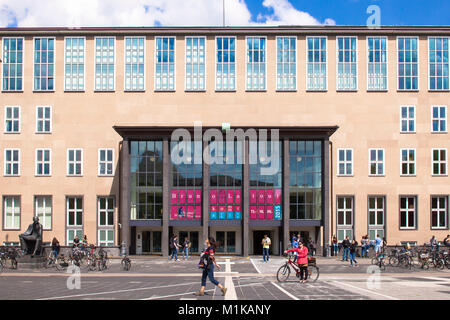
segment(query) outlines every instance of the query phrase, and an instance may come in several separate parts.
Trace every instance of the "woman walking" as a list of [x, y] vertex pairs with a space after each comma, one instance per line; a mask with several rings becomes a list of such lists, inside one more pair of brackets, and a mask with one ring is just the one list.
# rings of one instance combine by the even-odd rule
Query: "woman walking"
[[205, 296], [205, 292], [206, 282], [207, 276], [212, 283], [220, 288], [224, 297], [226, 293], [227, 288], [221, 285], [214, 277], [214, 267], [216, 267], [220, 270], [221, 269], [219, 265], [217, 265], [215, 257], [215, 252], [216, 246], [214, 237], [208, 237], [205, 241], [206, 249], [204, 253], [202, 254], [201, 259], [203, 261], [203, 269], [201, 283], [201, 287], [199, 292], [195, 293], [196, 296]]
[[353, 266], [353, 262], [355, 262], [355, 266], [357, 266], [357, 262], [355, 258], [356, 256], [356, 251], [358, 244], [356, 240], [352, 240], [349, 250], [350, 250], [350, 260], [351, 266]]

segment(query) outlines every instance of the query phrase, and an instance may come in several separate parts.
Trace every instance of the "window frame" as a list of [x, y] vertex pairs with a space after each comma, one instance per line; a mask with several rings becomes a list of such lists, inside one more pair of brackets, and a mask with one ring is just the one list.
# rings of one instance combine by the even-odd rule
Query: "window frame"
[[[268, 42], [267, 40], [267, 36], [253, 35], [249, 36], [246, 36], [245, 39], [245, 91], [248, 92], [266, 92], [267, 90], [268, 85], [267, 81], [268, 61], [268, 50], [267, 46]], [[264, 38], [265, 40], [265, 48], [264, 53], [265, 53], [264, 70], [264, 82], [265, 84], [263, 89], [259, 88], [259, 84], [257, 89], [253, 89], [248, 87], [248, 63], [249, 65], [248, 58], [248, 38], [260, 38], [258, 39]], [[258, 63], [259, 64], [263, 63], [260, 60]], [[253, 64], [255, 62], [252, 62], [252, 66]], [[260, 50], [262, 49], [257, 49]]]
[[[329, 57], [328, 46], [329, 48], [328, 36], [323, 36], [318, 35], [314, 36], [306, 36], [305, 39], [305, 55], [306, 63], [305, 78], [305, 82], [306, 92], [328, 92], [329, 86], [329, 82], [328, 84], [329, 78]], [[325, 65], [326, 65], [325, 69], [326, 73], [325, 80], [325, 89], [312, 89], [308, 88], [308, 39], [310, 38], [325, 38], [325, 42], [326, 46], [325, 51], [325, 60], [326, 58]], [[315, 61], [314, 64], [316, 63]]]
[[[93, 66], [94, 71], [93, 74], [93, 84], [94, 92], [115, 92], [116, 90], [117, 60], [117, 40], [116, 36], [96, 36], [94, 37], [93, 50], [93, 57], [94, 61]], [[96, 88], [96, 80], [97, 76], [96, 69], [97, 62], [96, 62], [97, 40], [98, 39], [103, 39], [106, 38], [113, 38], [114, 40], [114, 60], [113, 64], [114, 68], [113, 79], [113, 89], [107, 89], [105, 90]], [[102, 61], [100, 64], [103, 65]], [[109, 42], [108, 45], [109, 47]]]
[[449, 54], [449, 60], [450, 58], [450, 37], [440, 36], [428, 36], [427, 39], [427, 50], [428, 54], [427, 59], [428, 57], [427, 64], [427, 68], [428, 74], [427, 72], [428, 84], [428, 91], [433, 92], [449, 92], [450, 90], [450, 61], [448, 61], [449, 67], [449, 89], [431, 89], [431, 72], [430, 63], [431, 65], [430, 56], [430, 40], [431, 38], [438, 39], [443, 39], [447, 38], [448, 40], [449, 50], [448, 48]]
[[[56, 92], [56, 56], [57, 58], [56, 51], [56, 46], [57, 42], [55, 36], [42, 36], [40, 37], [33, 37], [33, 64], [32, 68], [33, 74], [32, 78], [33, 80], [33, 92]], [[53, 55], [54, 55], [53, 62], [53, 89], [51, 90], [45, 90], [39, 89], [39, 90], [35, 88], [35, 72], [34, 68], [35, 62], [35, 54], [36, 50], [35, 45], [35, 40], [38, 39], [42, 39], [44, 38], [48, 39], [52, 39], [54, 40], [54, 44]], [[41, 65], [42, 61], [38, 64]]]
[[[153, 76], [154, 84], [154, 92], [174, 92], [176, 91], [177, 79], [177, 60], [177, 36], [173, 35], [174, 36], [167, 35], [169, 36], [155, 36], [154, 39], [154, 72]], [[160, 39], [169, 38], [167, 39], [173, 38], [174, 40], [174, 63], [173, 61], [174, 69], [174, 85], [173, 89], [158, 89], [157, 86], [157, 75], [156, 68], [158, 63], [157, 58], [157, 54], [158, 50], [157, 45], [157, 39], [160, 38]], [[168, 53], [170, 53], [170, 44], [170, 40], [168, 46], [169, 46]], [[169, 75], [167, 79], [171, 78], [169, 77]], [[168, 64], [171, 62], [167, 62]]]
[[74, 237], [75, 238], [76, 233], [77, 235], [77, 231], [81, 231], [81, 234], [80, 241], [82, 237], [84, 232], [84, 228], [67, 228], [66, 226], [66, 242], [65, 240], [66, 246], [70, 246], [73, 245], [73, 239], [72, 242], [69, 242], [69, 232], [75, 232]]
[[[13, 90], [7, 89], [9, 90], [4, 90], [3, 85], [4, 76], [3, 75], [3, 69], [4, 63], [2, 63], [2, 66], [0, 71], [1, 75], [0, 74], [1, 80], [1, 92], [24, 92], [25, 88], [25, 83], [24, 79], [25, 75], [24, 76], [26, 58], [25, 60], [25, 47], [26, 43], [25, 41], [25, 37], [2, 37], [1, 42], [1, 58], [3, 62], [4, 56], [4, 40], [7, 39], [22, 39], [22, 89], [20, 90]], [[33, 69], [33, 74], [34, 72], [34, 67]], [[34, 44], [34, 39], [33, 42]], [[33, 58], [34, 60], [34, 55]]]
[[[52, 176], [52, 152], [51, 148], [36, 148], [35, 151], [35, 177], [48, 177]], [[38, 174], [38, 166], [40, 163], [38, 160], [38, 151], [43, 151], [41, 152], [49, 151], [49, 162], [48, 160], [49, 168], [49, 172], [48, 174], [42, 173], [43, 174]], [[43, 167], [46, 163], [46, 161], [44, 160], [41, 161]], [[44, 168], [43, 171], [44, 173]]]
[[[431, 105], [431, 110], [430, 108], [431, 114], [431, 126], [430, 130], [432, 134], [447, 134], [448, 132], [448, 124], [447, 117], [448, 119], [447, 112], [448, 110], [447, 105]], [[437, 120], [438, 121], [442, 121], [440, 117], [438, 118], [434, 118], [433, 113], [433, 109], [435, 108], [439, 108], [439, 116], [440, 114], [440, 108], [442, 108], [442, 106], [445, 110], [445, 124], [446, 130], [444, 131], [439, 131], [441, 130], [435, 131], [434, 130], [433, 125], [433, 121]]]
[[[21, 164], [20, 166], [21, 158], [21, 149], [19, 148], [5, 148], [4, 151], [4, 177], [17, 177], [21, 176]], [[18, 173], [16, 174], [7, 174], [7, 169], [6, 171], [7, 165], [8, 163], [6, 159], [6, 155], [7, 151], [11, 151], [12, 152], [11, 157], [12, 160], [13, 158], [13, 153], [14, 151], [18, 151], [18, 162], [17, 160], [18, 168]], [[17, 161], [11, 160], [10, 163], [12, 165]]]
[[[449, 200], [449, 196], [447, 195], [436, 195], [432, 194], [430, 197], [430, 230], [449, 230], [449, 210], [448, 206]], [[433, 224], [433, 198], [445, 198], [445, 219], [446, 225], [443, 227], [434, 227]], [[440, 211], [438, 208], [438, 219], [440, 216]], [[436, 220], [439, 222], [439, 219]]]
[[[6, 105], [4, 109], [4, 134], [20, 134], [21, 132], [21, 124], [22, 120], [21, 115], [22, 114], [21, 110], [21, 106], [17, 105], [14, 106], [10, 105]], [[6, 121], [9, 121], [7, 120], [14, 121], [18, 121], [18, 131], [7, 131], [7, 128]], [[13, 114], [14, 108], [18, 108], [19, 116], [18, 114], [18, 119], [10, 118], [12, 119], [7, 119], [7, 110], [8, 108], [12, 108], [12, 116]]]
[[[84, 221], [85, 219], [84, 215], [85, 211], [84, 209], [85, 205], [84, 200], [84, 196], [76, 195], [66, 195], [65, 200], [65, 226], [66, 230], [75, 229], [80, 229], [84, 230]], [[82, 205], [81, 212], [81, 224], [77, 224], [69, 225], [69, 210], [72, 210], [74, 214], [74, 221], [76, 224], [77, 220], [77, 211], [81, 211], [76, 206], [76, 201], [77, 199], [81, 199], [81, 207]], [[69, 206], [69, 199], [73, 199], [72, 198], [74, 199], [74, 203], [75, 205], [74, 209], [70, 209]]]
[[[116, 197], [107, 195], [105, 196], [97, 196], [97, 228], [100, 229], [113, 229], [115, 226], [115, 213], [116, 205], [115, 198]], [[100, 223], [101, 219], [101, 217], [100, 217], [102, 213], [106, 213], [105, 221], [109, 222], [108, 215], [108, 211], [110, 211], [108, 208], [104, 209], [100, 209], [100, 201], [101, 199], [105, 199], [109, 201], [112, 201], [113, 205], [112, 211], [113, 215], [113, 219], [112, 224], [107, 224], [103, 225]]]
[[[359, 62], [358, 55], [359, 57], [358, 44], [358, 36], [336, 36], [336, 41], [335, 39], [336, 47], [336, 91], [339, 92], [357, 92], [359, 89], [359, 74], [358, 70]], [[348, 64], [352, 64], [353, 62], [339, 62], [339, 46], [338, 42], [340, 38], [344, 39], [346, 38], [350, 38], [350, 39], [354, 38], [356, 43], [356, 50], [355, 48], [356, 58], [355, 64], [356, 66], [356, 72], [355, 76], [356, 82], [356, 88], [354, 89], [340, 89], [338, 88], [339, 78], [339, 63]], [[350, 52], [353, 51], [350, 48]]]
[[[444, 177], [448, 176], [448, 155], [447, 148], [431, 148], [431, 176], [434, 177]], [[434, 173], [434, 165], [437, 164], [439, 165], [439, 172], [440, 170], [440, 165], [442, 164], [445, 163], [445, 173], [440, 173], [438, 174]], [[438, 159], [437, 162], [434, 158], [434, 151], [438, 151], [439, 153], [439, 157], [440, 159], [441, 151], [445, 151], [445, 162]]]
[[[371, 36], [366, 36], [366, 59], [367, 63], [366, 68], [366, 91], [369, 92], [388, 92], [389, 90], [389, 38], [386, 36], [378, 36], [375, 35]], [[369, 64], [372, 63], [376, 63], [374, 62], [370, 62], [369, 59], [370, 54], [369, 53], [369, 38], [385, 38], [386, 42], [386, 74], [386, 88], [384, 89], [370, 89], [369, 86]]]
[[[97, 246], [101, 247], [105, 247], [105, 248], [114, 246], [115, 245], [115, 241], [116, 233], [114, 229], [109, 228], [98, 228], [97, 233]], [[113, 233], [113, 240], [111, 241], [105, 240], [107, 241], [101, 242], [100, 232], [106, 232], [106, 238], [109, 231]], [[110, 243], [110, 245], [107, 244]], [[103, 242], [103, 246], [102, 244]]]
[[[369, 177], [382, 177], [386, 176], [385, 163], [386, 159], [385, 150], [384, 148], [369, 148], [368, 151], [368, 165], [369, 163], [368, 173]], [[371, 173], [371, 166], [374, 162], [376, 165], [376, 171], [377, 173]], [[372, 160], [371, 157], [371, 151], [376, 151], [376, 160]], [[382, 163], [383, 172], [378, 174], [378, 164]], [[381, 162], [378, 158], [378, 152], [382, 151], [383, 155], [383, 159]]]
[[[400, 151], [400, 176], [403, 177], [415, 177], [417, 172], [417, 155], [416, 148], [401, 148]], [[412, 149], [414, 152], [414, 172], [412, 175], [411, 173], [405, 174], [403, 173], [402, 168], [403, 163], [404, 163], [402, 159], [402, 152], [403, 150], [407, 150], [408, 152], [408, 160], [405, 162], [408, 166], [408, 172], [409, 170], [409, 166], [410, 162], [409, 157], [409, 153]]]
[[[65, 36], [64, 39], [64, 92], [85, 92], [86, 90], [86, 48], [87, 44], [86, 37], [84, 36]], [[67, 38], [74, 39], [84, 39], [84, 48], [83, 53], [84, 51], [83, 62], [83, 87], [84, 88], [75, 90], [73, 89], [68, 90], [66, 86], [66, 60], [67, 58], [66, 53], [67, 55], [66, 48], [66, 39], [69, 39]], [[95, 54], [95, 41], [94, 43], [94, 56]], [[95, 78], [94, 80], [94, 89], [95, 87]], [[94, 68], [95, 66], [95, 60], [94, 62]], [[70, 64], [73, 65], [72, 61]]]
[[[36, 121], [35, 134], [51, 134], [53, 129], [52, 122], [52, 118], [53, 110], [52, 106], [45, 106], [37, 105], [36, 108]], [[44, 126], [43, 126], [45, 129], [45, 121], [48, 121], [46, 120], [50, 121], [50, 130], [48, 131], [38, 131], [38, 122], [40, 121], [44, 121]], [[44, 118], [40, 119], [39, 117], [38, 119], [38, 112], [39, 108], [43, 108], [43, 110]], [[48, 119], [45, 118], [45, 108], [49, 108], [50, 110], [50, 118]]]
[[[184, 75], [184, 91], [187, 92], [206, 92], [207, 90], [207, 37], [205, 36], [198, 35], [194, 35], [192, 36], [185, 36], [184, 41]], [[187, 57], [187, 39], [189, 38], [193, 39], [196, 38], [200, 39], [203, 38], [204, 40], [204, 63], [203, 61], [204, 69], [204, 88], [202, 89], [188, 89], [187, 86], [187, 64], [188, 66]], [[191, 73], [191, 80], [194, 79], [194, 78]], [[197, 62], [197, 65], [200, 66], [200, 62]], [[193, 61], [190, 65], [194, 65]], [[199, 80], [202, 77], [198, 77]]]
[[[69, 177], [78, 177], [83, 176], [84, 172], [83, 167], [83, 162], [84, 155], [83, 148], [67, 148], [66, 169], [66, 176]], [[69, 159], [69, 152], [71, 151], [75, 151], [74, 156], [73, 164], [75, 165], [77, 164], [76, 155], [76, 151], [81, 151], [81, 161], [80, 159], [81, 167], [81, 173], [79, 174], [70, 174], [69, 169], [70, 162]], [[73, 168], [76, 169], [76, 167]]]
[[[420, 91], [420, 40], [418, 36], [413, 36], [403, 35], [401, 36], [397, 36], [396, 39], [397, 67], [397, 91], [400, 92], [416, 92]], [[406, 38], [414, 39], [414, 37], [417, 41], [417, 89], [412, 88], [412, 82], [411, 85], [411, 89], [400, 89], [400, 66], [401, 62], [399, 62], [399, 48], [398, 44], [399, 38], [401, 38], [408, 39]], [[415, 78], [413, 77], [415, 76], [411, 75], [411, 79]], [[405, 64], [408, 62], [403, 62], [401, 63]], [[406, 79], [406, 75], [402, 76]], [[409, 63], [414, 64], [412, 61]], [[404, 52], [407, 49], [403, 49]], [[405, 82], [405, 86], [406, 88], [406, 84]], [[411, 51], [413, 51], [412, 48]]]
[[[298, 90], [298, 40], [298, 36], [296, 35], [280, 35], [275, 37], [275, 48], [276, 52], [275, 57], [276, 55], [275, 66], [275, 80], [276, 92], [297, 92]], [[295, 40], [295, 63], [294, 61], [295, 67], [295, 88], [293, 89], [279, 88], [278, 85], [278, 75], [277, 71], [278, 65], [278, 39], [280, 38], [290, 38], [288, 39], [294, 38]], [[283, 60], [282, 65], [287, 64]], [[292, 62], [288, 62], [289, 65]], [[291, 51], [290, 48], [289, 51]]]
[[[115, 152], [114, 148], [99, 148], [98, 151], [98, 161], [97, 166], [98, 164], [98, 168], [97, 172], [99, 177], [109, 177], [114, 176], [115, 172], [114, 164], [115, 160]], [[109, 163], [111, 163], [112, 167], [112, 173], [110, 174], [107, 173], [107, 166], [106, 169], [106, 173], [103, 173], [103, 175], [100, 171], [101, 166], [100, 165], [101, 163], [105, 163], [106, 165]], [[112, 160], [110, 161], [106, 160], [102, 162], [101, 161], [101, 152], [104, 151], [105, 151], [105, 159], [107, 159], [107, 153], [108, 151], [112, 151]]]
[[[146, 74], [147, 76], [147, 65], [146, 61], [147, 55], [147, 36], [145, 35], [137, 35], [133, 36], [125, 36], [123, 39], [124, 53], [123, 80], [123, 84], [124, 92], [145, 92], [147, 87]], [[143, 69], [144, 67], [143, 74], [143, 89], [126, 89], [126, 82], [127, 78], [126, 73], [126, 65], [127, 67], [126, 56], [127, 50], [126, 46], [126, 42], [127, 38], [133, 39], [134, 38], [143, 38], [144, 40], [144, 45], [143, 49], [144, 55]], [[133, 77], [129, 78], [133, 80]], [[132, 61], [131, 64], [133, 64]]]
[[[45, 228], [45, 226], [42, 220], [40, 220], [41, 223], [43, 227], [43, 230], [48, 231], [52, 231], [53, 229], [53, 196], [49, 195], [35, 195], [34, 198], [34, 215], [35, 217], [38, 216], [38, 210], [37, 199], [40, 198], [44, 198], [42, 199], [49, 198], [50, 200], [50, 205], [51, 211], [50, 218], [51, 222], [50, 224], [50, 228]], [[44, 216], [45, 218], [45, 213]]]
[[[3, 195], [2, 198], [2, 206], [3, 210], [2, 227], [3, 231], [20, 231], [22, 216], [21, 218], [22, 210], [22, 199], [21, 195]], [[6, 198], [12, 198], [14, 202], [14, 206], [15, 205], [15, 201], [17, 197], [19, 201], [19, 224], [18, 228], [11, 227], [7, 227], [6, 224], [7, 219], [6, 218], [7, 211], [6, 202]], [[14, 213], [13, 216], [12, 220], [14, 220]]]
[[[354, 149], [352, 148], [338, 148], [337, 151], [337, 176], [342, 177], [353, 177], [354, 175], [354, 161], [353, 163], [354, 157]], [[339, 170], [341, 164], [344, 164], [344, 168], [345, 174], [341, 174]], [[351, 169], [352, 173], [350, 174], [347, 173], [347, 164], [351, 163]], [[344, 156], [345, 160], [340, 160], [339, 155], [340, 155], [340, 151], [344, 151]], [[347, 151], [351, 152], [352, 157], [351, 161], [348, 161], [347, 156]]]
[[[215, 70], [215, 91], [218, 92], [236, 92], [237, 90], [238, 82], [236, 81], [237, 79], [237, 74], [236, 72], [238, 63], [237, 62], [237, 51], [238, 45], [237, 38], [238, 37], [234, 36], [222, 35], [224, 36], [215, 36], [214, 40], [215, 42], [215, 66], [214, 64]], [[234, 89], [218, 89], [217, 86], [217, 64], [219, 63], [217, 60], [217, 51], [218, 53], [217, 40], [219, 38], [234, 38], [234, 43], [235, 47], [234, 52], [235, 59], [234, 66], [235, 64], [234, 81]], [[230, 49], [227, 50], [230, 51]], [[227, 62], [230, 63], [232, 62]], [[223, 76], [222, 79], [223, 81]]]
[[[414, 105], [401, 105], [400, 108], [400, 134], [415, 134], [417, 126], [416, 125], [416, 114], [417, 116], [416, 110], [416, 106]], [[414, 123], [414, 129], [413, 131], [409, 130], [409, 121], [411, 121], [411, 118], [409, 118], [409, 108], [411, 108], [412, 107], [414, 111], [414, 119], [413, 117]], [[402, 123], [403, 121], [407, 121], [408, 125], [406, 126], [408, 127], [407, 131], [403, 131], [402, 128]], [[402, 116], [402, 110], [403, 108], [407, 108], [407, 118], [404, 119]]]
[[[399, 207], [398, 205], [399, 211], [399, 230], [418, 230], [418, 196], [416, 195], [399, 195]], [[402, 212], [401, 203], [401, 199], [406, 197], [407, 201], [407, 205], [409, 205], [409, 201], [408, 198], [414, 198], [414, 226], [412, 227], [402, 227], [401, 224], [401, 210]], [[409, 219], [408, 215], [406, 217], [406, 221], [408, 225]], [[409, 208], [405, 208], [406, 212], [408, 214]]]

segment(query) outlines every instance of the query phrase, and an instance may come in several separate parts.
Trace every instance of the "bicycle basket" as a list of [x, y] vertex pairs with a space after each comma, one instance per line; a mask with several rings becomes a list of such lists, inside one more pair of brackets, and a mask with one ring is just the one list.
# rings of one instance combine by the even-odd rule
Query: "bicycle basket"
[[316, 258], [314, 257], [308, 257], [308, 265], [316, 265]]

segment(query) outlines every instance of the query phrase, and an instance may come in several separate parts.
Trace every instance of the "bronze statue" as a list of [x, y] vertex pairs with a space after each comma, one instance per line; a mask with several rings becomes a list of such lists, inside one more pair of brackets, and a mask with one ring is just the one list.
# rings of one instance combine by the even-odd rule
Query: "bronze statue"
[[29, 225], [28, 229], [24, 233], [19, 235], [20, 242], [22, 251], [26, 254], [31, 254], [32, 257], [38, 253], [39, 255], [41, 254], [42, 236], [43, 226], [39, 223], [39, 219], [36, 215], [33, 219], [33, 223]]

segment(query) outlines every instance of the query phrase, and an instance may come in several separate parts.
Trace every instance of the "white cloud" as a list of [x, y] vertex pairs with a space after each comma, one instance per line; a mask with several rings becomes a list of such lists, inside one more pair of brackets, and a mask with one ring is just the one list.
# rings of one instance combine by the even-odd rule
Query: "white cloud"
[[[16, 20], [19, 27], [53, 27], [70, 26], [74, 27], [89, 26], [153, 26], [157, 25], [170, 26], [222, 26], [222, 0], [0, 0], [0, 27], [6, 27]], [[252, 16], [244, 0], [226, 0], [226, 25], [231, 26], [260, 25], [298, 25], [321, 24], [309, 14], [296, 9], [286, 0], [264, 0], [263, 5], [272, 10], [274, 14], [266, 15], [258, 15], [257, 21], [252, 21]], [[334, 24], [334, 20], [328, 19], [324, 23]]]

